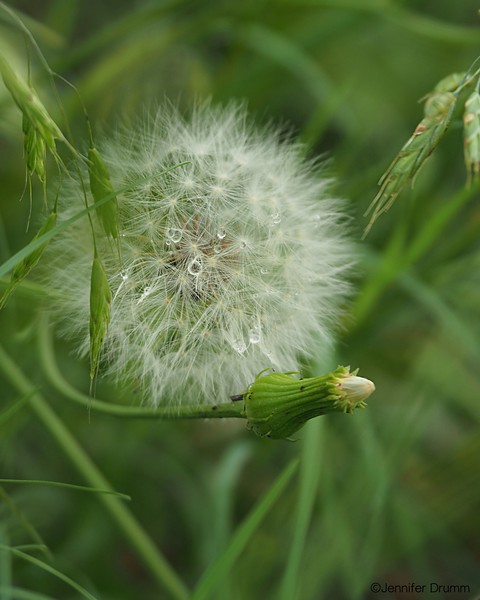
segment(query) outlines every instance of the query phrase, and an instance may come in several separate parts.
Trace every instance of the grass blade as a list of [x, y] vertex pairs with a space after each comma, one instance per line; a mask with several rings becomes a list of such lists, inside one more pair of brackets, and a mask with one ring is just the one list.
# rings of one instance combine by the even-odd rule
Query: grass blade
[[0, 549], [10, 553], [22, 559], [35, 565], [41, 569], [55, 576], [80, 593], [85, 598], [89, 600], [98, 600], [98, 598], [94, 596], [84, 588], [69, 577], [64, 574], [47, 563], [28, 554], [14, 547], [7, 546], [3, 544], [0, 544]]
[[282, 582], [279, 596], [280, 600], [293, 600], [299, 596], [300, 586], [300, 566], [317, 490], [320, 474], [319, 457], [323, 455], [319, 451], [319, 446], [323, 424], [321, 420], [307, 423], [303, 443], [298, 497], [294, 528], [293, 540], [289, 552], [287, 564]]
[[111, 490], [96, 488], [85, 486], [60, 482], [44, 480], [33, 480], [0, 478], [0, 484], [10, 483], [17, 484], [37, 484], [76, 490], [85, 492], [89, 492], [103, 494], [109, 494], [114, 495], [125, 500], [130, 501], [131, 497], [125, 494]]
[[191, 596], [191, 600], [205, 600], [211, 598], [213, 592], [221, 583], [228, 573], [267, 513], [281, 494], [297, 469], [298, 461], [294, 459], [284, 470], [261, 500], [256, 505], [238, 528], [232, 537], [229, 546], [221, 556], [208, 567]]

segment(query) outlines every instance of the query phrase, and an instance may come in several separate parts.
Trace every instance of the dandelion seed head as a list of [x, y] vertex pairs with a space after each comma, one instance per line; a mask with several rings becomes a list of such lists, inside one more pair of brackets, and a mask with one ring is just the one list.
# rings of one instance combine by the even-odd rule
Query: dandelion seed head
[[[288, 372], [296, 369], [302, 356], [321, 358], [331, 345], [338, 317], [349, 289], [346, 276], [353, 259], [341, 202], [327, 196], [328, 184], [316, 167], [303, 159], [297, 145], [281, 142], [275, 131], [257, 131], [249, 125], [243, 107], [214, 108], [206, 104], [197, 106], [188, 120], [171, 107], [163, 107], [147, 123], [117, 134], [99, 146], [117, 192], [119, 239], [122, 260], [98, 227], [98, 246], [112, 293], [110, 325], [102, 347], [102, 367], [122, 381], [136, 382], [145, 400], [153, 404], [172, 404], [228, 401], [229, 396], [245, 389], [265, 366]], [[52, 308], [65, 333], [79, 340], [79, 354], [88, 354], [88, 290], [92, 251], [88, 222], [84, 218], [58, 235], [51, 243], [48, 284], [63, 294]], [[81, 185], [69, 181], [62, 192], [60, 216], [65, 220], [81, 209]]]

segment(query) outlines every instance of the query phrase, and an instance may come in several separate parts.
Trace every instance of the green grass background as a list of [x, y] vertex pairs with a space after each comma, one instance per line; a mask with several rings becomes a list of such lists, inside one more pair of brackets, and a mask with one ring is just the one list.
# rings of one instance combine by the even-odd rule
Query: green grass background
[[[187, 587], [212, 600], [290, 600], [423, 598], [474, 599], [480, 592], [480, 201], [477, 188], [467, 189], [460, 126], [453, 125], [415, 183], [375, 225], [364, 242], [355, 279], [357, 288], [332, 362], [313, 366], [319, 372], [347, 363], [375, 382], [377, 389], [365, 411], [316, 419], [297, 435], [297, 443], [262, 441], [246, 431], [242, 422], [176, 422], [121, 420], [80, 409], [52, 390], [42, 372], [34, 332], [41, 299], [21, 289], [0, 314], [0, 340], [115, 488], [133, 497], [129, 506]], [[277, 122], [307, 143], [310, 156], [323, 156], [337, 180], [336, 193], [346, 198], [358, 241], [367, 222], [363, 214], [377, 190], [377, 181], [423, 116], [419, 100], [446, 74], [466, 70], [480, 53], [480, 5], [474, 0], [336, 0], [155, 1], [27, 0], [9, 4], [21, 12], [52, 67], [77, 85], [96, 131], [106, 131], [167, 97], [186, 105], [209, 96], [216, 102], [244, 99], [257, 122]], [[44, 541], [52, 555], [30, 551], [103, 600], [170, 598], [115, 524], [96, 494], [32, 484], [5, 484], [0, 495], [0, 542], [11, 546]], [[16, 413], [0, 412], [0, 477], [85, 483], [26, 402]], [[25, 180], [20, 116], [4, 88], [0, 86], [0, 258], [2, 263], [32, 238], [25, 230], [29, 212], [28, 193], [20, 203]], [[0, 551], [0, 600], [22, 597], [11, 585], [62, 600], [81, 597], [68, 584], [34, 564]], [[88, 392], [88, 365], [75, 360], [67, 343], [58, 341], [55, 347], [62, 374], [78, 388]], [[28, 58], [21, 37], [0, 13], [0, 50], [23, 72]], [[372, 593], [369, 586], [373, 583], [469, 586], [470, 592], [424, 594]], [[60, 83], [59, 94], [77, 143], [85, 139], [84, 122], [75, 94]], [[294, 457], [301, 460], [295, 474], [262, 512], [252, 512]], [[31, 54], [32, 75], [47, 107], [57, 117], [58, 107], [37, 57]], [[22, 396], [0, 372], [0, 411], [8, 411]], [[113, 401], [124, 401], [108, 381], [99, 382], [98, 395]], [[37, 223], [42, 207], [41, 190], [34, 186], [32, 223]]]

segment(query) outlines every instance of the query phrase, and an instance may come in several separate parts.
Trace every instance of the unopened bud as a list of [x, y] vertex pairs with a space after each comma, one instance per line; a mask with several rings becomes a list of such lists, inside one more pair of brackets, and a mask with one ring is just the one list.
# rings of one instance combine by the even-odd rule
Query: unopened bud
[[357, 371], [350, 373], [349, 367], [339, 366], [336, 370], [323, 376], [301, 379], [292, 374], [275, 372], [265, 375], [260, 374], [244, 395], [247, 426], [261, 437], [280, 438], [287, 438], [298, 430], [311, 418], [333, 412], [351, 413], [356, 408], [366, 407], [365, 401], [376, 388], [370, 380], [356, 376]]

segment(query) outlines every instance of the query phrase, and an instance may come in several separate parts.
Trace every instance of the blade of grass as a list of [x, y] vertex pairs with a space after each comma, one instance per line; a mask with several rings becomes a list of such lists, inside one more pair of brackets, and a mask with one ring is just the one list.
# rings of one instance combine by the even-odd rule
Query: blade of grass
[[[77, 63], [98, 52], [107, 46], [126, 36], [137, 29], [144, 25], [149, 25], [156, 19], [166, 13], [171, 9], [182, 3], [182, 0], [170, 0], [160, 3], [154, 2], [150, 2], [135, 9], [110, 22], [103, 28], [99, 31], [94, 33], [83, 42], [77, 43], [71, 52], [60, 58], [57, 68], [63, 71], [71, 67]], [[61, 4], [63, 6], [63, 0]]]
[[131, 501], [131, 497], [126, 494], [111, 490], [96, 488], [61, 482], [42, 480], [11, 479], [5, 478], [0, 478], [0, 483], [5, 484], [5, 483], [20, 484], [36, 484], [76, 490], [84, 492], [103, 494], [110, 494], [127, 501]]
[[229, 546], [218, 559], [211, 564], [204, 573], [189, 600], [205, 600], [211, 598], [213, 593], [227, 575], [266, 515], [292, 478], [298, 466], [298, 461], [294, 460], [286, 467], [265, 495], [253, 508], [245, 519], [239, 526], [231, 539]]
[[301, 584], [301, 573], [300, 568], [308, 531], [318, 487], [321, 467], [319, 463], [321, 437], [324, 422], [319, 420], [309, 421], [305, 427], [302, 443], [302, 453], [299, 480], [299, 489], [293, 531], [293, 538], [290, 548], [287, 564], [281, 584], [279, 596], [279, 600], [293, 600], [300, 598]]
[[[0, 588], [0, 600], [12, 600], [12, 596], [8, 588], [12, 585], [12, 565], [11, 554], [7, 552], [0, 552], [0, 582], [4, 582], [6, 589], [2, 591]], [[9, 538], [4, 524], [0, 523], [0, 545], [4, 545], [8, 546]]]
[[[235, 487], [242, 469], [252, 452], [253, 445], [243, 440], [231, 447], [223, 458], [215, 474], [212, 493], [213, 503], [212, 513], [216, 515], [212, 527], [211, 537], [212, 559], [221, 554], [228, 545], [228, 541], [231, 534], [232, 514]], [[216, 595], [220, 598], [231, 598], [235, 596], [230, 580], [224, 580], [224, 584], [219, 587]]]
[[476, 183], [469, 188], [461, 189], [455, 194], [442, 206], [438, 207], [434, 214], [429, 219], [425, 219], [423, 228], [419, 232], [407, 250], [405, 263], [412, 264], [419, 260], [426, 252], [438, 239], [445, 229], [459, 212], [480, 190], [480, 184]]
[[[4, 584], [5, 585], [0, 585], [0, 594], [9, 594], [10, 595], [6, 597], [10, 600], [56, 600], [55, 598], [33, 591]], [[0, 595], [0, 598], [4, 598]]]
[[430, 315], [434, 315], [449, 334], [455, 339], [457, 339], [461, 346], [480, 359], [480, 345], [475, 334], [472, 330], [448, 305], [442, 298], [442, 297], [416, 276], [414, 272], [410, 271], [402, 274], [399, 280], [399, 284], [413, 298], [420, 304], [425, 307]]
[[321, 69], [320, 65], [316, 62], [301, 48], [290, 39], [271, 29], [257, 23], [246, 27], [240, 32], [240, 40], [252, 50], [270, 59], [285, 69], [299, 79], [305, 88], [317, 102], [325, 100], [334, 94], [333, 85], [326, 73]]
[[98, 598], [93, 595], [75, 581], [47, 563], [20, 550], [18, 548], [0, 544], [0, 549], [33, 564], [43, 570], [63, 581], [72, 588], [79, 592], [82, 596], [88, 600], [98, 600]]
[[[105, 489], [111, 489], [109, 483], [43, 397], [34, 387], [15, 363], [0, 346], [0, 368], [6, 377], [21, 393], [28, 394], [33, 392], [30, 398], [30, 405], [37, 416], [88, 483], [94, 487]], [[177, 600], [184, 600], [189, 596], [186, 587], [132, 514], [125, 506], [119, 498], [111, 495], [98, 495], [100, 499], [138, 553], [143, 558], [144, 563], [160, 586], [173, 598]]]
[[16, 414], [25, 406], [29, 399], [30, 393], [22, 396], [17, 400], [13, 402], [13, 403], [0, 413], [0, 428], [10, 421], [11, 418]]
[[49, 560], [53, 560], [53, 556], [36, 529], [2, 487], [0, 487], [0, 499], [7, 507], [30, 537], [35, 541], [35, 546], [42, 549], [45, 555]]

